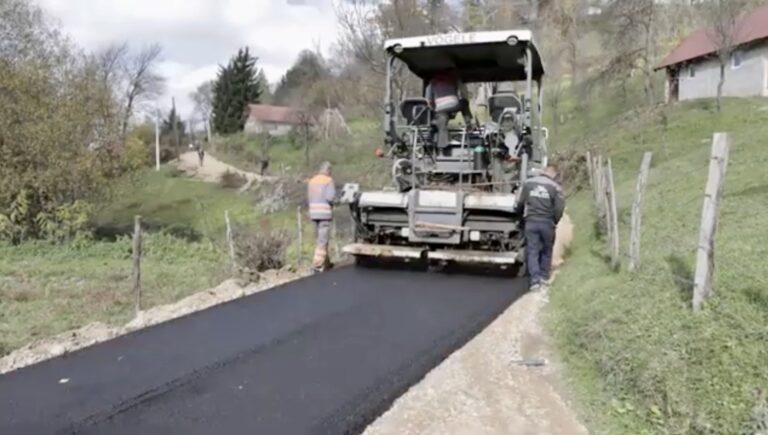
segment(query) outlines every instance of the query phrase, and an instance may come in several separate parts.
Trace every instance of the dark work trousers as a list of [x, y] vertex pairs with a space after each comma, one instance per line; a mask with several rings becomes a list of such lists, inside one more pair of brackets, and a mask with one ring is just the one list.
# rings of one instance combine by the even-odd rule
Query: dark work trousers
[[551, 270], [552, 256], [555, 239], [555, 225], [551, 222], [547, 222], [527, 221], [525, 225], [526, 253], [527, 267], [532, 284], [538, 284], [549, 279]]
[[448, 145], [450, 140], [449, 135], [448, 126], [450, 115], [448, 112], [439, 112], [435, 114], [435, 122], [437, 129], [437, 147], [441, 150], [445, 149]]

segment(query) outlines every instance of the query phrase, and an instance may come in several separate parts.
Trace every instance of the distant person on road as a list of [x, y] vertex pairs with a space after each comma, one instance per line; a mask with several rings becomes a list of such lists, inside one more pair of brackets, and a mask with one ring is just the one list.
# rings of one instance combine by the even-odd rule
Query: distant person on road
[[309, 216], [314, 225], [315, 231], [315, 247], [312, 265], [313, 272], [321, 272], [332, 266], [328, 253], [328, 248], [331, 235], [331, 224], [333, 216], [333, 205], [336, 195], [334, 181], [331, 176], [332, 170], [330, 162], [323, 162], [321, 165], [317, 175], [310, 179], [308, 186], [308, 196]]
[[201, 166], [202, 168], [205, 155], [205, 152], [202, 144], [198, 141], [195, 145], [195, 149], [198, 155], [200, 168]]
[[555, 241], [556, 227], [564, 213], [565, 203], [561, 185], [556, 181], [560, 172], [556, 165], [550, 164], [544, 170], [542, 174], [528, 179], [523, 186], [517, 205], [517, 210], [519, 214], [525, 213], [524, 222], [524, 232], [526, 243], [526, 259], [530, 280], [530, 287], [533, 292], [549, 286], [552, 261], [552, 255]]

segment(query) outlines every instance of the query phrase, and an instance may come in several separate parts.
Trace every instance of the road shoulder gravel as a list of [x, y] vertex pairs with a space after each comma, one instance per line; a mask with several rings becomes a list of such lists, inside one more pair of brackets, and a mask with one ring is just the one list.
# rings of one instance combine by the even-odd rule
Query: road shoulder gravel
[[[391, 408], [366, 429], [363, 435], [446, 435], [516, 434], [525, 435], [579, 435], [589, 433], [561, 394], [559, 370], [542, 324], [543, 310], [548, 300], [546, 292], [527, 293], [512, 305], [484, 331], [429, 373], [425, 378], [397, 400]], [[558, 229], [558, 244], [555, 254], [557, 267], [563, 263], [563, 257], [572, 238], [573, 226], [566, 216]]]

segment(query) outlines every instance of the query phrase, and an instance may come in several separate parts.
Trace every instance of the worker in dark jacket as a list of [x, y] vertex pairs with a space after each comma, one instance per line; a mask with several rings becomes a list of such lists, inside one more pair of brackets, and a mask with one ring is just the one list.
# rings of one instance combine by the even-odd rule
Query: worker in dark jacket
[[556, 227], [563, 215], [565, 204], [561, 186], [556, 180], [558, 173], [558, 168], [554, 165], [548, 165], [542, 174], [528, 179], [525, 183], [518, 199], [517, 208], [518, 213], [525, 213], [524, 219], [526, 246], [526, 256], [527, 266], [531, 282], [531, 290], [539, 290], [548, 285], [550, 277]]

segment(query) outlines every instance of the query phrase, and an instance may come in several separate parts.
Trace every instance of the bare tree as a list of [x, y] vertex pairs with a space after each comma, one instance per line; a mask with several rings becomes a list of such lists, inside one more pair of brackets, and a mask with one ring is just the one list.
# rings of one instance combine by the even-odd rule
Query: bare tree
[[128, 43], [121, 43], [111, 45], [98, 52], [94, 55], [97, 71], [97, 78], [104, 97], [103, 101], [99, 102], [102, 120], [105, 126], [112, 126], [115, 121], [116, 115], [117, 103], [121, 97], [119, 94], [123, 84], [123, 74], [129, 51]]
[[301, 136], [303, 142], [305, 162], [305, 165], [308, 169], [310, 165], [310, 146], [312, 135], [312, 129], [314, 125], [314, 117], [309, 110], [301, 109], [294, 110], [295, 115], [296, 125], [298, 132]]
[[545, 29], [539, 32], [545, 40], [544, 48], [552, 53], [556, 53], [556, 61], [562, 59], [569, 67], [571, 77], [570, 81], [574, 87], [580, 81], [580, 70], [583, 62], [580, 42], [586, 32], [583, 28], [582, 18], [584, 7], [582, 0], [560, 0], [551, 3], [544, 13], [541, 20]]
[[199, 113], [206, 120], [210, 118], [213, 110], [213, 81], [207, 81], [198, 86], [196, 90], [189, 95], [195, 105], [195, 111]]
[[384, 74], [385, 68], [385, 60], [381, 49], [384, 37], [381, 31], [376, 25], [377, 8], [373, 6], [366, 0], [350, 0], [336, 3], [336, 14], [338, 23], [340, 27], [339, 50], [346, 57], [347, 62], [357, 62], [365, 64], [374, 72], [378, 74]]
[[715, 47], [720, 70], [719, 80], [717, 90], [716, 108], [720, 113], [723, 87], [726, 79], [726, 67], [734, 53], [740, 37], [740, 15], [752, 2], [748, 0], [712, 0], [700, 5], [702, 17], [708, 27], [707, 34]]
[[100, 79], [105, 86], [112, 86], [120, 77], [125, 67], [126, 58], [129, 53], [129, 48], [127, 43], [123, 43], [113, 44], [96, 53], [96, 57], [99, 67]]
[[34, 3], [24, 0], [1, 0], [0, 5], [0, 60], [6, 61], [12, 64], [28, 60], [35, 59], [40, 62], [50, 62], [57, 58], [60, 51], [68, 48], [65, 38], [61, 37], [57, 28], [49, 25], [41, 8]]
[[140, 103], [160, 96], [163, 92], [165, 84], [165, 79], [155, 71], [156, 65], [160, 58], [162, 51], [161, 45], [153, 44], [142, 49], [126, 63], [124, 70], [126, 85], [124, 96], [124, 108], [122, 130], [122, 135], [124, 138], [127, 132], [128, 124], [136, 108]]

